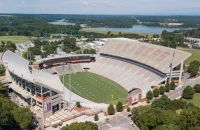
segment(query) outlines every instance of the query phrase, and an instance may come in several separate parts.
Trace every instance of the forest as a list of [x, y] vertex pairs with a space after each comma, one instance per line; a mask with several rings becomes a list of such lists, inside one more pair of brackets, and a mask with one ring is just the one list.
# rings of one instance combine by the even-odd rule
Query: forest
[[192, 104], [187, 104], [186, 102], [179, 100], [175, 100], [171, 101], [166, 95], [163, 95], [162, 97], [158, 99], [153, 101], [151, 106], [143, 106], [135, 108], [132, 109], [132, 119], [141, 130], [199, 130], [200, 128], [200, 108], [196, 107]]
[[162, 26], [158, 23], [184, 23], [183, 25], [179, 26], [176, 27], [200, 27], [200, 16], [136, 16], [136, 18], [142, 22], [145, 22], [141, 24], [144, 24], [142, 25], [151, 26], [157, 26], [155, 27]]
[[30, 129], [34, 129], [34, 123], [33, 125], [34, 119], [33, 114], [30, 110], [29, 108], [20, 108], [14, 103], [9, 99], [5, 89], [1, 84], [0, 87], [0, 121], [0, 130], [11, 130]]
[[200, 28], [196, 28], [198, 29], [186, 30], [182, 30], [176, 32], [181, 33], [183, 34], [183, 35], [187, 37], [200, 38]]

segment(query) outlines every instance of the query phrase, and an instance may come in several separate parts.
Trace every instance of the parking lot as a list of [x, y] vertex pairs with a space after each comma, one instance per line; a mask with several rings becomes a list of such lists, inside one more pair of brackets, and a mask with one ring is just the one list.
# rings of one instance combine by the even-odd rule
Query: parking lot
[[108, 121], [104, 120], [106, 121], [101, 121], [97, 123], [99, 127], [99, 130], [139, 130], [139, 129], [134, 123], [132, 126], [133, 120], [132, 122], [131, 117], [128, 117], [128, 114], [130, 113], [125, 112], [121, 112], [123, 113], [120, 113], [112, 117], [108, 118]]

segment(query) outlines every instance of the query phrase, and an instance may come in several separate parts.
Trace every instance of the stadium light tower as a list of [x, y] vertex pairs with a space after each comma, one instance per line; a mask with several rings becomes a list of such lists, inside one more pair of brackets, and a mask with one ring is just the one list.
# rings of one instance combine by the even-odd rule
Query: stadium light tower
[[69, 82], [68, 86], [69, 84], [70, 96], [70, 112], [71, 110], [71, 83], [70, 79], [71, 81], [70, 74], [70, 62], [69, 65], [69, 73], [68, 71], [69, 75]]
[[[69, 74], [69, 84], [68, 82], [69, 87], [68, 85], [70, 91], [69, 98], [70, 99], [69, 104], [70, 104], [69, 107], [71, 111], [71, 83], [70, 70], [70, 64], [72, 63], [68, 63], [69, 67], [68, 76]], [[64, 82], [64, 73], [63, 76], [63, 90], [64, 96], [65, 98], [65, 94], [64, 87], [65, 87]], [[61, 63], [61, 65], [63, 68], [63, 72], [65, 72], [65, 68], [64, 67], [65, 63]]]
[[173, 53], [172, 60], [172, 62], [170, 64], [170, 72], [169, 83], [171, 83], [172, 75], [173, 66], [173, 62], [175, 54], [175, 50]]

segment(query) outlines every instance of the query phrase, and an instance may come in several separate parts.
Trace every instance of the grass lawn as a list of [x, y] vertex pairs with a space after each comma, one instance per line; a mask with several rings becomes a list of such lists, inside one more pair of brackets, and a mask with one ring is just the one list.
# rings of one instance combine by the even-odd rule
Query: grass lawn
[[[144, 33], [130, 32], [120, 32], [123, 34], [124, 33], [128, 34], [126, 33], [131, 34], [137, 34], [143, 36], [149, 35], [147, 36], [150, 38], [154, 37], [153, 36], [153, 34], [148, 33]], [[81, 30], [79, 31], [91, 32], [100, 33], [107, 34], [107, 31], [99, 30]], [[119, 32], [111, 31], [112, 34], [119, 34]]]
[[200, 50], [196, 49], [191, 49], [183, 48], [179, 48], [177, 49], [182, 50], [188, 52], [192, 54], [185, 62], [186, 65], [188, 65], [193, 61], [195, 60], [200, 61]]
[[195, 105], [196, 106], [200, 107], [200, 94], [195, 94], [192, 100], [186, 100], [187, 103], [191, 103]]
[[9, 41], [10, 41], [14, 43], [23, 43], [31, 40], [34, 38], [23, 36], [0, 36], [0, 43], [2, 41], [6, 41], [4, 42]]
[[[106, 104], [113, 103], [115, 106], [119, 100], [124, 104], [126, 103], [127, 93], [127, 91], [122, 87], [116, 83], [104, 77], [91, 73], [86, 72], [82, 72], [82, 73], [71, 74], [71, 79], [72, 91], [78, 95], [86, 99], [90, 100], [94, 102], [101, 103], [108, 103]], [[69, 76], [68, 78], [69, 75], [65, 75], [65, 85], [68, 89]], [[61, 79], [62, 81], [62, 77], [60, 77]]]

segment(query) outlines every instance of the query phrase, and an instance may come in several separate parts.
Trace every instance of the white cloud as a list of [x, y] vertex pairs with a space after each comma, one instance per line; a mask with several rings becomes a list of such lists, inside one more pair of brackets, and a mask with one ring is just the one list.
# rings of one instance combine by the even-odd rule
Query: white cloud
[[88, 7], [96, 7], [98, 5], [95, 3], [90, 3], [86, 1], [82, 1], [81, 4]]
[[87, 3], [89, 2], [83, 1], [80, 3], [83, 4], [85, 6], [89, 6], [91, 4]]
[[0, 12], [3, 13], [52, 13], [77, 14], [111, 14], [173, 14], [175, 15], [180, 14], [184, 15], [185, 14], [199, 15], [200, 13], [200, 0], [0, 0]]
[[23, 0], [22, 2], [21, 0], [21, 4], [25, 4], [27, 3]]
[[109, 7], [116, 7], [116, 5], [112, 4], [107, 4], [104, 6]]

